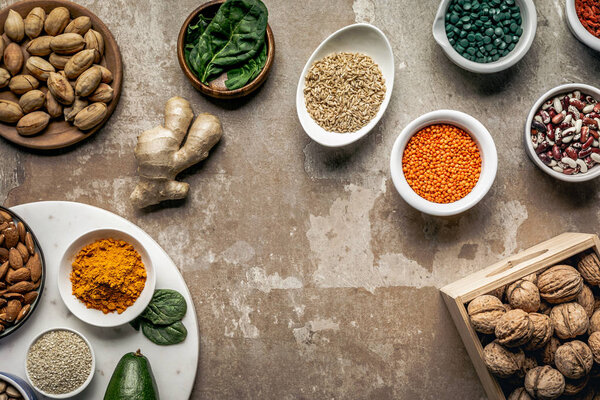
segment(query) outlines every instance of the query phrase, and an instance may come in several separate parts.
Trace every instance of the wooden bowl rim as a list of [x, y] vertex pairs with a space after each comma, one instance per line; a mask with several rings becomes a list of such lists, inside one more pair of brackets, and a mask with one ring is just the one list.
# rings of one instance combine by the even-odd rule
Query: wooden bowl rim
[[186, 62], [183, 49], [184, 47], [185, 35], [187, 28], [193, 20], [206, 9], [215, 5], [224, 3], [227, 0], [213, 0], [199, 6], [189, 14], [182, 26], [179, 33], [177, 43], [177, 53], [180, 66], [186, 76], [199, 91], [212, 97], [224, 99], [229, 98], [238, 98], [250, 94], [260, 86], [265, 81], [274, 61], [275, 45], [273, 33], [269, 24], [267, 23], [266, 33], [268, 50], [266, 63], [259, 75], [252, 81], [243, 87], [235, 90], [221, 90], [212, 88], [202, 83], [194, 73], [190, 69]]
[[[44, 134], [42, 133], [37, 135], [24, 137], [18, 136], [17, 140], [3, 133], [2, 129], [0, 129], [0, 136], [16, 145], [35, 150], [55, 150], [69, 147], [86, 139], [101, 129], [111, 117], [119, 102], [122, 89], [122, 56], [118, 44], [115, 39], [110, 30], [99, 17], [86, 7], [71, 1], [63, 0], [20, 0], [1, 9], [0, 14], [17, 7], [26, 6], [30, 10], [38, 6], [43, 8], [52, 7], [58, 7], [62, 6], [79, 14], [86, 15], [92, 19], [93, 27], [97, 30], [101, 30], [105, 41], [105, 54], [108, 47], [114, 48], [116, 69], [113, 73], [113, 82], [110, 83], [114, 90], [114, 97], [108, 105], [107, 115], [102, 122], [92, 129], [88, 131], [80, 131], [81, 135], [71, 140], [49, 145], [39, 145], [33, 141]], [[4, 125], [13, 126], [0, 122], [0, 127]], [[1, 26], [1, 34], [4, 35], [4, 30]], [[73, 129], [79, 129], [73, 125], [71, 125]], [[51, 120], [49, 126], [55, 121]]]

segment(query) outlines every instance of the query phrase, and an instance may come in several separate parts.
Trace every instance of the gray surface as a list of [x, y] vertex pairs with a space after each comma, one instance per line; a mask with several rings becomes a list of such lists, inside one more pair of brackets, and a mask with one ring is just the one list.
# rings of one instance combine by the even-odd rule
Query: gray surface
[[[81, 1], [106, 22], [121, 46], [125, 68], [123, 95], [115, 114], [99, 134], [70, 150], [51, 155], [34, 155], [3, 142], [0, 148], [0, 197], [7, 206], [38, 200], [73, 200], [109, 209], [138, 224], [160, 243], [181, 269], [194, 296], [201, 332], [201, 360], [193, 398], [267, 398], [271, 399], [324, 398], [478, 399], [486, 397], [440, 296], [438, 288], [504, 257], [565, 231], [597, 232], [598, 182], [575, 185], [559, 183], [538, 170], [526, 157], [520, 140], [528, 109], [541, 93], [559, 84], [579, 81], [598, 86], [598, 56], [571, 37], [563, 17], [563, 1], [538, 1], [538, 34], [528, 55], [511, 70], [492, 76], [476, 76], [453, 66], [432, 39], [431, 25], [438, 4], [434, 1], [267, 1], [277, 47], [275, 65], [264, 87], [252, 98], [235, 103], [212, 102], [195, 91], [180, 71], [175, 55], [176, 38], [181, 22], [200, 2], [182, 1]], [[391, 40], [396, 58], [396, 80], [390, 107], [378, 126], [366, 139], [343, 150], [329, 150], [312, 143], [302, 131], [296, 115], [294, 97], [298, 77], [310, 53], [329, 33], [356, 21], [370, 21], [382, 29]], [[499, 158], [498, 176], [491, 190], [479, 205], [459, 218], [443, 219], [425, 216], [408, 207], [395, 192], [387, 169], [392, 142], [409, 121], [438, 107], [465, 111], [484, 123], [496, 141]], [[138, 133], [161, 122], [164, 102], [174, 94], [189, 98], [196, 112], [209, 111], [223, 119], [225, 137], [206, 162], [182, 175], [192, 188], [188, 201], [139, 213], [127, 203], [136, 180], [133, 150]]]

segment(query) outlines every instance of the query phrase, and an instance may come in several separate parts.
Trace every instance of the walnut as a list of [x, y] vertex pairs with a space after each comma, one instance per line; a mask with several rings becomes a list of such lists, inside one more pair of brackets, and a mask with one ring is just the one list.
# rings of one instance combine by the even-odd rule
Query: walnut
[[578, 263], [577, 268], [580, 273], [587, 283], [591, 285], [600, 285], [600, 261], [598, 257], [594, 251], [582, 257]]
[[588, 345], [590, 349], [592, 352], [594, 360], [596, 363], [600, 364], [600, 332], [594, 332], [589, 336], [588, 341]]
[[573, 396], [578, 394], [583, 391], [586, 387], [589, 381], [590, 377], [591, 376], [587, 375], [579, 379], [565, 379], [565, 389], [562, 395], [569, 396]]
[[467, 309], [472, 326], [477, 331], [486, 334], [490, 334], [494, 332], [498, 320], [505, 314], [505, 310], [503, 304], [497, 297], [489, 295], [483, 295], [476, 298], [470, 302]]
[[533, 283], [536, 285], [537, 285], [538, 278], [538, 274], [536, 273], [532, 273], [522, 278], [522, 279]]
[[551, 337], [547, 344], [541, 349], [537, 353], [537, 357], [541, 364], [551, 365], [555, 365], [555, 355], [556, 351], [561, 344], [559, 340], [555, 337]]
[[600, 307], [600, 297], [596, 298], [595, 297], [594, 304], [594, 311], [598, 310]]
[[582, 289], [583, 281], [582, 277], [576, 269], [567, 265], [557, 265], [550, 268], [539, 275], [537, 285], [540, 292], [540, 296], [545, 300], [553, 304], [562, 303], [574, 300]]
[[502, 301], [504, 298], [505, 291], [506, 289], [506, 285], [504, 285], [488, 293], [488, 295], [491, 295], [496, 297]]
[[576, 298], [576, 302], [582, 306], [585, 310], [589, 319], [593, 315], [595, 303], [595, 299], [593, 293], [591, 289], [588, 285], [584, 284], [582, 290]]
[[565, 380], [563, 375], [557, 370], [547, 365], [534, 368], [527, 373], [524, 384], [527, 391], [534, 399], [543, 400], [553, 400], [559, 397], [563, 393], [565, 386]]
[[556, 335], [561, 339], [569, 339], [586, 333], [589, 326], [589, 319], [584, 308], [577, 303], [571, 302], [557, 305], [552, 310], [550, 316]]
[[484, 355], [484, 362], [491, 373], [496, 376], [503, 378], [507, 378], [521, 371], [525, 359], [525, 355], [521, 349], [509, 349], [501, 345], [496, 340], [486, 346], [483, 351]]
[[547, 315], [551, 315], [550, 314], [552, 307], [552, 305], [542, 300], [540, 303], [540, 307], [538, 311], [539, 313]]
[[527, 343], [532, 337], [534, 328], [533, 323], [525, 311], [519, 309], [515, 309], [505, 313], [498, 321], [495, 330], [495, 334], [500, 344], [509, 347], [516, 347]]
[[515, 389], [509, 396], [507, 400], [533, 400], [533, 399], [527, 392], [524, 387], [520, 387], [520, 388]]
[[525, 344], [524, 349], [528, 351], [531, 351], [539, 349], [545, 346], [553, 335], [554, 329], [550, 317], [546, 315], [537, 313], [530, 313], [529, 316], [532, 322], [534, 327], [533, 334], [529, 342]]
[[600, 310], [596, 310], [598, 311], [595, 311], [590, 319], [589, 324], [589, 329], [588, 334], [593, 334], [591, 333], [600, 331]]
[[574, 341], [568, 342], [562, 345], [557, 349], [555, 357], [555, 363], [558, 370], [566, 377], [572, 379], [580, 379], [590, 373], [593, 365], [593, 357], [592, 352], [588, 346], [583, 342], [575, 339]]
[[506, 297], [510, 305], [514, 308], [518, 308], [528, 312], [535, 312], [539, 309], [540, 303], [540, 294], [536, 285], [529, 281], [521, 279], [508, 286], [506, 293]]

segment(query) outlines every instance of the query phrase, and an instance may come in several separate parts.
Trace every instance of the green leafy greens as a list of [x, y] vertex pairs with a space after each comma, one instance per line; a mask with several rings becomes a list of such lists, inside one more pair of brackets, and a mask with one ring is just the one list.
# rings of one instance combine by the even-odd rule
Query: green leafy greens
[[141, 321], [141, 328], [144, 335], [150, 340], [156, 344], [161, 345], [171, 345], [183, 342], [187, 336], [187, 330], [181, 321], [178, 321], [172, 324], [163, 326], [159, 325], [155, 325], [143, 319]]
[[186, 35], [185, 54], [188, 65], [205, 85], [226, 71], [228, 80], [227, 88], [231, 90], [242, 87], [259, 74], [265, 64], [267, 49], [265, 43], [265, 37], [268, 15], [267, 9], [261, 0], [227, 0], [219, 9], [215, 16], [207, 26], [202, 25], [208, 20], [202, 18], [195, 24], [188, 27]]
[[181, 321], [187, 312], [187, 304], [184, 297], [178, 291], [167, 289], [160, 289], [155, 291], [151, 300], [147, 308], [134, 320], [129, 324], [135, 329], [139, 331], [141, 329], [144, 335], [153, 342], [160, 345], [167, 345], [176, 344], [184, 341], [187, 335], [187, 330]]

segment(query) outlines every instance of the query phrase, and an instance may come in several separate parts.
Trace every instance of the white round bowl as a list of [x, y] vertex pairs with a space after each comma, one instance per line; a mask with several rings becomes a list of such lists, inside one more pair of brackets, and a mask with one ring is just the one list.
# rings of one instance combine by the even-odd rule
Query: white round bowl
[[[394, 82], [394, 59], [391, 45], [382, 31], [372, 25], [364, 23], [360, 23], [347, 26], [337, 31], [324, 40], [311, 55], [302, 72], [297, 86], [296, 103], [297, 113], [303, 129], [310, 138], [321, 145], [329, 147], [341, 147], [352, 143], [367, 135], [382, 117], [390, 101]], [[385, 80], [386, 90], [384, 99], [376, 116], [365, 126], [356, 132], [346, 133], [329, 132], [316, 123], [307, 111], [304, 98], [305, 77], [313, 63], [333, 53], [350, 52], [361, 53], [371, 57], [379, 67]]]
[[524, 131], [524, 143], [526, 151], [530, 158], [542, 171], [559, 180], [570, 182], [585, 182], [600, 176], [600, 165], [596, 165], [589, 169], [587, 173], [572, 175], [568, 175], [555, 171], [543, 163], [536, 154], [531, 141], [531, 126], [535, 115], [537, 111], [543, 104], [547, 100], [559, 94], [565, 94], [575, 90], [579, 90], [584, 93], [591, 95], [600, 101], [600, 89], [586, 84], [579, 83], [567, 84], [560, 85], [544, 93], [536, 102], [531, 109], [528, 115]]
[[568, 25], [571, 31], [576, 38], [583, 43], [589, 47], [597, 51], [600, 51], [600, 38], [598, 38], [589, 32], [581, 23], [577, 15], [575, 7], [575, 0], [566, 0], [565, 7], [565, 13]]
[[0, 372], [0, 381], [3, 381], [9, 384], [19, 391], [23, 400], [39, 400], [35, 393], [32, 387], [22, 378], [15, 375], [4, 372]]
[[465, 58], [456, 51], [449, 42], [446, 32], [445, 25], [445, 15], [451, 0], [442, 0], [438, 9], [433, 25], [433, 34], [434, 38], [452, 62], [466, 70], [477, 73], [496, 73], [508, 69], [524, 57], [530, 48], [535, 36], [537, 27], [537, 17], [535, 5], [532, 0], [515, 0], [515, 2], [520, 8], [523, 32], [515, 48], [505, 56], [496, 61], [488, 63], [480, 63], [469, 60]]
[[[392, 148], [390, 164], [391, 176], [396, 189], [402, 198], [411, 206], [424, 213], [436, 216], [450, 216], [459, 214], [469, 209], [479, 202], [489, 190], [495, 179], [497, 168], [497, 153], [493, 139], [487, 129], [477, 120], [471, 116], [462, 112], [451, 110], [437, 110], [423, 115], [416, 119], [406, 126], [397, 138]], [[429, 201], [421, 197], [410, 187], [403, 173], [402, 164], [402, 159], [405, 148], [411, 137], [423, 128], [435, 124], [448, 124], [456, 126], [468, 132], [478, 146], [482, 160], [482, 167], [479, 179], [472, 191], [463, 198], [453, 203], [442, 204]]]
[[[91, 231], [79, 237], [69, 245], [64, 253], [59, 266], [58, 287], [61, 297], [67, 307], [77, 318], [91, 325], [99, 327], [113, 327], [122, 325], [131, 321], [141, 314], [150, 302], [155, 289], [156, 277], [152, 261], [147, 251], [136, 237], [116, 229], [105, 228]], [[108, 238], [125, 241], [133, 246], [140, 255], [144, 264], [147, 275], [145, 286], [137, 300], [121, 314], [114, 312], [106, 314], [99, 310], [89, 308], [72, 294], [72, 285], [70, 279], [70, 275], [72, 271], [72, 263], [79, 252], [82, 248], [98, 240]]]
[[[63, 399], [70, 398], [82, 392], [89, 384], [94, 376], [96, 364], [95, 354], [92, 345], [85, 336], [79, 332], [73, 329], [65, 327], [59, 327], [53, 328], [44, 331], [35, 336], [28, 346], [25, 361], [25, 366], [26, 376], [29, 383], [36, 391], [46, 397], [54, 399]], [[90, 350], [92, 361], [91, 371], [90, 374], [84, 383], [78, 388], [71, 392], [63, 394], [51, 394], [43, 391], [36, 387], [29, 374], [27, 367], [27, 356], [34, 343], [43, 335], [49, 332], [58, 331], [70, 331], [82, 338]]]

